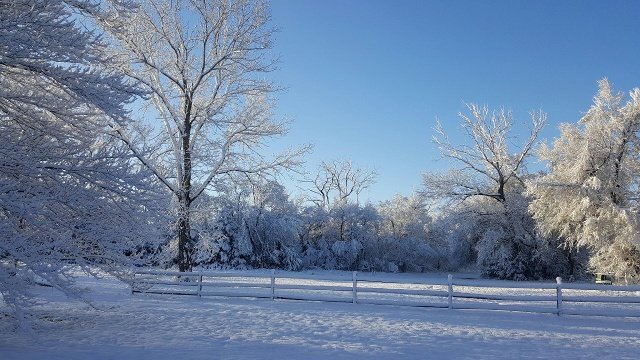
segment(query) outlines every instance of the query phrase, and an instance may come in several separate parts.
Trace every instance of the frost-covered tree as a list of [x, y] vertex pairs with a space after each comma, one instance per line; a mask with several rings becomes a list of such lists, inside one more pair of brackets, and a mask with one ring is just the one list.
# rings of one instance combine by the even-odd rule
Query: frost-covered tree
[[381, 202], [379, 206], [379, 212], [383, 222], [382, 231], [396, 238], [409, 237], [415, 237], [426, 238], [429, 225], [431, 221], [428, 205], [425, 198], [420, 194], [414, 193], [409, 196], [403, 196], [397, 193], [393, 199]]
[[374, 183], [375, 177], [375, 172], [355, 167], [350, 161], [334, 161], [330, 163], [322, 162], [314, 179], [305, 181], [310, 184], [308, 201], [315, 205], [302, 210], [302, 221], [299, 234], [303, 245], [306, 266], [316, 266], [325, 268], [356, 269], [362, 261], [363, 244], [375, 238], [378, 218], [376, 209], [372, 205], [360, 206], [359, 197], [362, 192]]
[[530, 153], [539, 133], [545, 124], [546, 120], [546, 114], [542, 112], [531, 112], [531, 132], [528, 138], [519, 149], [512, 149], [513, 143], [510, 133], [513, 122], [513, 113], [504, 109], [490, 113], [487, 107], [480, 107], [474, 104], [466, 105], [470, 114], [460, 113], [463, 129], [469, 143], [465, 144], [453, 144], [439, 122], [435, 129], [437, 134], [433, 138], [434, 143], [438, 146], [442, 156], [455, 164], [454, 169], [447, 173], [428, 173], [424, 175], [424, 194], [431, 197], [449, 199], [458, 201], [475, 196], [487, 197], [499, 202], [505, 202], [507, 187], [510, 182], [521, 182], [524, 163]]
[[194, 204], [192, 220], [194, 229], [196, 233], [193, 260], [193, 265], [202, 267], [235, 268], [245, 268], [249, 266], [254, 250], [251, 243], [244, 215], [245, 209], [243, 203], [232, 197], [223, 197], [211, 198], [207, 196], [202, 196]]
[[334, 206], [338, 206], [349, 203], [359, 204], [359, 197], [361, 193], [372, 185], [375, 182], [376, 172], [355, 167], [351, 161], [336, 161], [330, 162], [321, 162], [319, 169], [314, 179], [304, 181], [310, 184], [308, 200], [318, 206], [330, 211]]
[[330, 212], [316, 206], [311, 206], [303, 209], [300, 216], [299, 238], [303, 248], [304, 267], [317, 267], [329, 269], [335, 269], [354, 270], [360, 268], [364, 260], [363, 255], [365, 244], [372, 244], [376, 242], [379, 219], [376, 209], [371, 205], [360, 206], [355, 204], [345, 204], [334, 207]]
[[[429, 173], [424, 175], [424, 195], [437, 201], [443, 208], [443, 219], [447, 219], [450, 230], [439, 229], [448, 240], [454, 253], [461, 253], [460, 244], [475, 247], [475, 254], [467, 254], [467, 258], [474, 258], [486, 276], [520, 279], [547, 275], [545, 271], [537, 271], [532, 262], [541, 258], [540, 253], [544, 247], [536, 235], [533, 221], [527, 211], [527, 200], [522, 194], [524, 187], [524, 164], [546, 120], [546, 115], [541, 112], [531, 112], [531, 133], [518, 149], [513, 150], [513, 139], [510, 135], [513, 119], [512, 113], [505, 110], [490, 112], [488, 108], [470, 104], [468, 108], [469, 114], [460, 113], [463, 128], [468, 140], [467, 144], [453, 144], [439, 123], [436, 129], [438, 135], [434, 136], [434, 141], [439, 147], [443, 157], [453, 161], [454, 169], [446, 173]], [[457, 229], [470, 229], [469, 233], [458, 239], [445, 235], [450, 232], [460, 234]]]
[[225, 191], [215, 198], [206, 194], [193, 204], [192, 226], [196, 234], [194, 254], [194, 265], [205, 267], [238, 267], [281, 268], [289, 270], [298, 270], [301, 264], [301, 251], [298, 239], [298, 229], [299, 219], [295, 205], [290, 201], [284, 187], [273, 180], [265, 181], [257, 179], [246, 178], [244, 182], [236, 180], [227, 187]]
[[299, 220], [296, 206], [291, 202], [284, 186], [274, 181], [254, 182], [251, 187], [251, 199], [245, 215], [245, 222], [253, 248], [252, 263], [259, 267], [272, 267], [284, 268], [288, 270], [298, 270], [301, 265], [301, 247], [297, 236], [298, 232]]
[[29, 284], [44, 282], [71, 295], [80, 295], [73, 287], [73, 270], [79, 268], [92, 272], [99, 268], [117, 274], [132, 263], [130, 255], [149, 241], [160, 226], [153, 220], [157, 194], [149, 185], [149, 174], [135, 167], [128, 150], [111, 136], [109, 124], [125, 124], [127, 116], [125, 105], [140, 93], [127, 83], [122, 76], [104, 70], [108, 58], [103, 50], [105, 46], [98, 34], [79, 24], [80, 19], [91, 20], [104, 15], [93, 2], [52, 0], [43, 1], [14, 0], [0, 2], [0, 239], [0, 292], [5, 303], [18, 310], [29, 303]]
[[[101, 24], [109, 31], [116, 50], [117, 68], [139, 83], [150, 95], [144, 105], [149, 109], [144, 120], [148, 125], [142, 144], [132, 141], [133, 128], [121, 127], [117, 129], [120, 136], [145, 166], [150, 169], [176, 200], [177, 264], [182, 271], [190, 269], [193, 264], [193, 234], [191, 230], [192, 205], [203, 194], [229, 175], [239, 173], [254, 174], [292, 166], [302, 150], [296, 150], [270, 157], [265, 154], [265, 140], [286, 133], [285, 123], [273, 121], [271, 95], [276, 88], [263, 75], [274, 67], [270, 54], [272, 29], [268, 26], [269, 16], [267, 5], [262, 1], [239, 0], [204, 0], [200, 1], [174, 0], [142, 0], [136, 11], [114, 16]], [[153, 156], [145, 156], [143, 149], [153, 149]]]
[[298, 239], [302, 248], [303, 264], [301, 265], [305, 268], [323, 267], [331, 257], [330, 246], [324, 236], [326, 225], [329, 220], [328, 212], [324, 208], [316, 206], [303, 206], [299, 211], [300, 223], [298, 229]]
[[561, 136], [550, 146], [543, 146], [539, 152], [540, 158], [548, 163], [550, 173], [530, 183], [528, 191], [534, 198], [530, 208], [541, 230], [550, 236], [560, 237], [569, 250], [585, 248], [591, 251], [590, 264], [594, 271], [614, 273], [618, 278], [636, 281], [640, 280], [640, 247], [638, 219], [638, 191], [640, 183], [640, 89], [633, 89], [626, 101], [622, 94], [614, 92], [607, 79], [599, 81], [599, 90], [589, 111], [575, 124], [563, 124], [560, 128]]
[[378, 208], [380, 216], [379, 236], [376, 242], [365, 247], [365, 260], [373, 264], [373, 268], [377, 270], [418, 271], [433, 270], [443, 267], [446, 250], [446, 245], [438, 238], [430, 235], [431, 218], [426, 200], [421, 194], [414, 193], [409, 196], [396, 195], [393, 199], [381, 202]]

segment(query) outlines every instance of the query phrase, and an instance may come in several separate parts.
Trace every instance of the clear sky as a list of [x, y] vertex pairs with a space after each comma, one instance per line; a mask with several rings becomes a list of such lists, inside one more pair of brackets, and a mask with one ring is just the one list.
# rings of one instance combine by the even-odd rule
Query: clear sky
[[271, 4], [273, 24], [278, 27], [274, 49], [281, 57], [280, 69], [272, 76], [288, 90], [278, 94], [277, 114], [293, 120], [290, 133], [283, 141], [287, 144], [313, 143], [315, 151], [306, 158], [306, 168], [313, 173], [321, 160], [351, 159], [357, 167], [377, 170], [377, 182], [364, 197], [373, 202], [392, 198], [395, 193], [407, 194], [420, 187], [422, 172], [448, 168], [447, 162], [438, 160], [438, 153], [430, 138], [437, 117], [453, 137], [459, 133], [458, 112], [463, 111], [465, 101], [485, 104], [493, 108], [503, 106], [514, 111], [516, 129], [525, 132], [529, 111], [541, 109], [548, 113], [549, 123], [542, 135], [549, 140], [558, 135], [557, 125], [562, 122], [576, 122], [589, 107], [597, 88], [597, 79], [607, 76], [617, 90], [627, 91], [640, 85], [640, 1], [531, 1], [323, 0], [273, 0]]

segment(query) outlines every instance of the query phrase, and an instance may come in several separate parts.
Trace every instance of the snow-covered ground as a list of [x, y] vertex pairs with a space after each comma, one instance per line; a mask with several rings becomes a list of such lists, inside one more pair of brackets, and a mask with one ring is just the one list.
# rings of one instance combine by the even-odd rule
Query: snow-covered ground
[[82, 278], [98, 310], [64, 297], [51, 288], [41, 287], [36, 291], [51, 302], [36, 309], [39, 318], [32, 333], [16, 331], [10, 322], [0, 319], [0, 359], [328, 359], [441, 359], [448, 358], [499, 359], [526, 358], [565, 359], [637, 359], [640, 352], [640, 319], [549, 315], [477, 310], [457, 310], [282, 300], [222, 298], [218, 297], [203, 298], [161, 295], [131, 295], [129, 286], [110, 278], [100, 279]]

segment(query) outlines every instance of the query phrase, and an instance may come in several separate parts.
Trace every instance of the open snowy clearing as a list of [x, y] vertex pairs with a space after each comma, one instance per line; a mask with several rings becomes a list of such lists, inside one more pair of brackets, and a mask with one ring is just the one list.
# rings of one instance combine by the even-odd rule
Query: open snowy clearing
[[38, 319], [33, 333], [16, 332], [8, 320], [0, 322], [0, 359], [265, 359], [296, 358], [315, 359], [347, 359], [354, 358], [377, 359], [397, 358], [408, 359], [471, 358], [475, 359], [552, 358], [635, 359], [640, 351], [640, 319], [572, 316], [562, 316], [478, 310], [457, 310], [319, 302], [212, 297], [206, 298], [160, 295], [131, 295], [129, 286], [111, 278], [100, 279], [82, 278], [81, 282], [90, 289], [90, 296], [100, 310], [95, 310], [81, 303], [68, 300], [51, 288], [37, 288], [38, 294], [52, 302], [37, 308]]

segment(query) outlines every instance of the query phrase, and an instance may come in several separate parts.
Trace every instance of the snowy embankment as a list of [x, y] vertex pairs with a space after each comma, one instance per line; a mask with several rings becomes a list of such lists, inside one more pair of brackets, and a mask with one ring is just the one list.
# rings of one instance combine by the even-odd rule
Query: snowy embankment
[[[99, 311], [65, 298], [50, 288], [38, 287], [37, 294], [50, 302], [35, 309], [38, 316], [33, 333], [16, 332], [8, 321], [0, 321], [0, 359], [211, 359], [347, 359], [351, 358], [380, 359], [471, 358], [475, 359], [554, 358], [635, 359], [640, 351], [640, 319], [572, 316], [560, 317], [549, 314], [533, 314], [476, 310], [460, 310], [280, 300], [158, 295], [131, 295], [129, 286], [111, 278], [98, 279], [80, 278], [81, 282], [90, 289], [90, 295]], [[413, 275], [385, 275], [379, 279], [408, 281]]]

